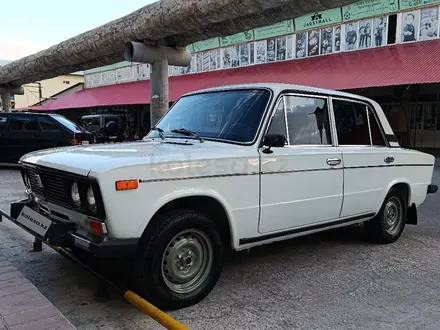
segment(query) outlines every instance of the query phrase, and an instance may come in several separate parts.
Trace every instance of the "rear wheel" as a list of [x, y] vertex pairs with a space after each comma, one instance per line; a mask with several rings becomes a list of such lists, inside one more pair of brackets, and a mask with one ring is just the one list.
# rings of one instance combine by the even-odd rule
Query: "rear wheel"
[[169, 310], [183, 308], [194, 304], [205, 298], [216, 284], [222, 270], [223, 262], [224, 247], [214, 222], [201, 212], [187, 210], [168, 212], [155, 221], [156, 226], [147, 232], [141, 243], [138, 260], [137, 281], [140, 292], [145, 298], [158, 307]]
[[364, 223], [367, 234], [370, 239], [383, 244], [393, 243], [400, 237], [405, 227], [407, 216], [407, 198], [405, 193], [401, 190], [393, 188], [388, 194], [378, 214], [372, 219]]

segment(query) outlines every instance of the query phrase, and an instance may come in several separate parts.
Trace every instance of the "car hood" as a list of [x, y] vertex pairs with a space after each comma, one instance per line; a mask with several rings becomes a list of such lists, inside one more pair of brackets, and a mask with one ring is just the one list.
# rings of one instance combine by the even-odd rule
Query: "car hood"
[[201, 143], [197, 140], [189, 140], [186, 143], [184, 139], [167, 140], [163, 142], [151, 141], [143, 141], [126, 143], [104, 144], [55, 148], [32, 152], [25, 155], [21, 158], [21, 162], [24, 163], [43, 166], [86, 176], [91, 172], [100, 173], [114, 169], [123, 167], [155, 163], [164, 163], [168, 162], [220, 158], [243, 155], [249, 152], [249, 147], [235, 145], [219, 142], [205, 141]]

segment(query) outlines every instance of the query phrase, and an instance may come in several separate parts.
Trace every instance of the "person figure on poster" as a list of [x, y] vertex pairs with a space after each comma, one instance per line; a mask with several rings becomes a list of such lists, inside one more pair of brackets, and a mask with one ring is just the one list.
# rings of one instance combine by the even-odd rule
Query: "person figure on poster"
[[334, 48], [335, 52], [340, 51], [341, 33], [341, 27], [339, 26], [337, 26], [335, 30], [335, 46]]
[[407, 42], [414, 41], [416, 40], [415, 35], [415, 28], [413, 22], [414, 24], [415, 17], [413, 13], [408, 13], [405, 18], [405, 21], [406, 23], [403, 30], [403, 42]]
[[352, 23], [351, 22], [348, 26], [348, 31], [346, 35], [346, 40], [347, 50], [351, 50], [355, 49], [355, 47], [357, 40], [357, 33], [354, 29], [354, 27]]
[[378, 47], [382, 45], [383, 39], [384, 21], [382, 17], [381, 19], [380, 17], [378, 25], [376, 26], [374, 34], [375, 34], [375, 43], [376, 47]]
[[[424, 18], [421, 22], [420, 27], [420, 36], [423, 38], [433, 38], [437, 37], [438, 29], [438, 13], [437, 8], [429, 8], [429, 13], [429, 17]], [[423, 14], [423, 9], [422, 12]]]

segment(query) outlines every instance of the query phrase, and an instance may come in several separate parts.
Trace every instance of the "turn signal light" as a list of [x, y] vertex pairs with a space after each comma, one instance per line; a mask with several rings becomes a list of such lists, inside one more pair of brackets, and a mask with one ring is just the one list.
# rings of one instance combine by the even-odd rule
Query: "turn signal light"
[[119, 181], [116, 181], [116, 189], [117, 191], [128, 190], [133, 190], [138, 188], [138, 180], [123, 180]]
[[100, 236], [104, 235], [108, 233], [105, 223], [96, 220], [90, 219], [87, 221], [89, 222], [89, 226], [91, 233], [95, 235]]

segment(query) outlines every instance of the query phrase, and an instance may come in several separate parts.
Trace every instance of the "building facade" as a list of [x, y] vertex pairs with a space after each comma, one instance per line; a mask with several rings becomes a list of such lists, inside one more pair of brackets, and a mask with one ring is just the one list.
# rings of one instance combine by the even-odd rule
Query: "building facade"
[[[170, 101], [176, 100], [181, 94], [198, 89], [227, 84], [259, 82], [281, 82], [344, 90], [371, 97], [383, 106], [393, 128], [403, 145], [418, 148], [440, 148], [440, 121], [438, 117], [440, 96], [440, 26], [439, 22], [440, 0], [364, 0], [351, 5], [308, 14], [304, 16], [229, 36], [200, 41], [189, 46], [192, 56], [191, 65], [185, 68], [170, 66]], [[85, 71], [85, 90], [46, 104], [46, 110], [77, 109], [91, 109], [95, 112], [108, 111], [114, 108], [129, 110], [141, 106], [148, 111], [150, 69], [149, 64], [123, 62], [112, 65]]]

